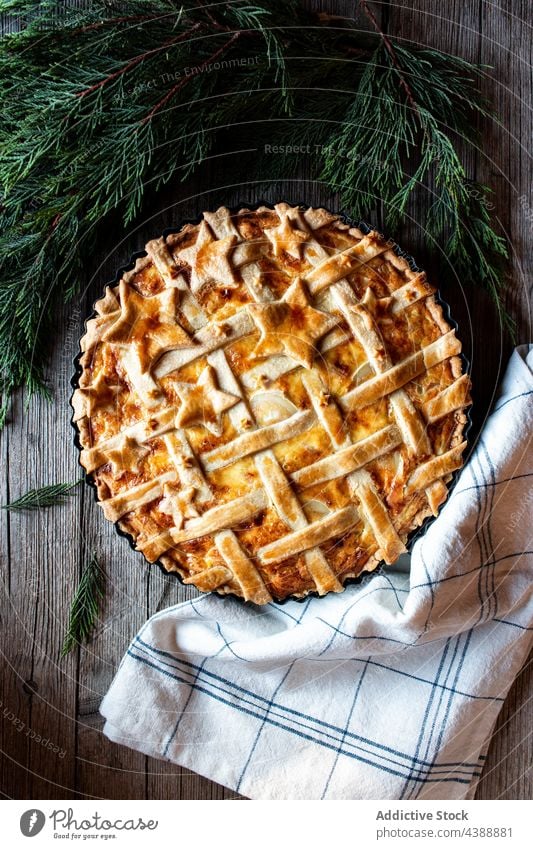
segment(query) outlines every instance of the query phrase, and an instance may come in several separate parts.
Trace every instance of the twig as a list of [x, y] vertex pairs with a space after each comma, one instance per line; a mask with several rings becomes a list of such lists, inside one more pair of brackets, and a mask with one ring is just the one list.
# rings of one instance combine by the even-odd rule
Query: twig
[[392, 44], [387, 36], [381, 28], [374, 14], [369, 7], [366, 0], [359, 0], [359, 4], [365, 14], [375, 28], [391, 58], [392, 63], [399, 76], [400, 83], [405, 92], [408, 102], [415, 113], [419, 116], [419, 111], [412, 91], [403, 74], [400, 64], [399, 64]]
[[196, 5], [200, 10], [205, 11], [206, 15], [209, 19], [214, 28], [220, 31], [227, 31], [227, 29], [217, 22], [211, 13], [208, 6], [204, 6], [202, 0], [196, 0]]

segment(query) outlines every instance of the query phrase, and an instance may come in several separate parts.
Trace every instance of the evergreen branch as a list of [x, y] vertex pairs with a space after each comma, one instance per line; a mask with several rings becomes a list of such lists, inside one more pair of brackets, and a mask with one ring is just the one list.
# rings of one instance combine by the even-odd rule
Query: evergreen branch
[[[30, 393], [50, 394], [45, 383], [46, 344], [57, 303], [79, 291], [81, 274], [112, 222], [125, 226], [136, 219], [148, 197], [171, 180], [183, 180], [225, 143], [225, 127], [238, 127], [243, 149], [255, 149], [254, 177], [268, 182], [294, 176], [293, 161], [264, 155], [265, 133], [272, 144], [315, 144], [314, 174], [340, 196], [353, 217], [367, 217], [379, 198], [385, 206], [385, 227], [392, 232], [410, 212], [414, 196], [428, 201], [427, 240], [449, 256], [450, 267], [466, 283], [483, 284], [500, 305], [506, 244], [492, 227], [484, 187], [473, 184], [465, 170], [456, 139], [471, 147], [480, 144], [475, 125], [492, 113], [479, 92], [478, 69], [466, 61], [434, 50], [400, 44], [382, 33], [366, 2], [360, 4], [378, 35], [308, 12], [298, 0], [244, 0], [208, 6], [197, 1], [186, 8], [167, 0], [90, 0], [79, 9], [48, 0], [0, 0], [0, 9], [21, 18], [23, 28], [0, 39], [0, 422], [4, 424], [11, 393], [22, 383]], [[235, 158], [236, 181], [242, 180], [243, 160]]]
[[84, 568], [77, 588], [71, 603], [68, 625], [61, 652], [61, 657], [65, 656], [83, 642], [87, 642], [93, 632], [98, 615], [101, 601], [104, 597], [105, 589], [105, 575], [98, 561], [96, 553], [94, 552]]
[[60, 505], [66, 503], [66, 495], [72, 494], [72, 490], [80, 483], [82, 479], [71, 483], [62, 483], [49, 485], [36, 489], [32, 489], [14, 501], [1, 506], [1, 508], [10, 511], [37, 510], [47, 507]]
[[400, 84], [404, 90], [409, 104], [414, 111], [419, 112], [413, 94], [397, 60], [394, 48], [390, 40], [381, 28], [374, 14], [369, 7], [366, 0], [359, 0], [359, 4], [366, 16], [370, 21], [381, 38], [384, 46], [388, 53], [394, 66], [397, 70]]
[[[440, 247], [448, 260], [446, 274], [468, 284], [481, 283], [488, 291], [498, 308], [502, 322], [512, 334], [513, 324], [503, 307], [502, 299], [505, 283], [503, 269], [508, 256], [506, 242], [492, 230], [486, 201], [488, 189], [468, 179], [451, 135], [456, 133], [472, 146], [479, 141], [473, 120], [476, 114], [484, 117], [491, 114], [483, 98], [469, 98], [468, 86], [462, 89], [462, 73], [476, 70], [456, 56], [445, 59], [437, 50], [415, 50], [396, 44], [393, 57], [386, 45], [381, 45], [367, 62], [358, 84], [357, 92], [336, 144], [325, 150], [323, 178], [338, 188], [344, 203], [356, 217], [364, 218], [379, 198], [383, 200], [385, 229], [393, 233], [405, 217], [413, 198], [425, 195], [429, 198], [429, 209], [425, 224], [426, 241]], [[398, 97], [398, 75], [409, 78], [410, 97]], [[405, 168], [417, 150], [415, 165], [409, 174]]]
[[170, 47], [189, 37], [200, 28], [200, 24], [196, 23], [186, 32], [179, 36], [166, 41], [161, 45], [150, 50], [145, 51], [132, 59], [120, 68], [107, 76], [102, 80], [77, 93], [76, 97], [82, 98], [98, 90], [117, 79], [124, 74], [133, 69], [144, 60], [158, 52], [166, 50]]

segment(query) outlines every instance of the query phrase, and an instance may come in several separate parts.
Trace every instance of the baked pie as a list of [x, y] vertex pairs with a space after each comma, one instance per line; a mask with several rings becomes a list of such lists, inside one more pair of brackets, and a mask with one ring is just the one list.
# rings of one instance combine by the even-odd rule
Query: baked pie
[[406, 537], [444, 502], [452, 473], [462, 465], [466, 406], [470, 403], [468, 375], [462, 373], [461, 346], [423, 272], [414, 271], [376, 231], [364, 232], [324, 209], [292, 207], [283, 202], [272, 208], [206, 211], [201, 222], [147, 243], [146, 252], [97, 303], [81, 343], [78, 384], [72, 402], [81, 445], [81, 464], [94, 481], [104, 516], [133, 538], [138, 551], [201, 590], [233, 594], [256, 603], [342, 591], [346, 581], [385, 562], [392, 565], [405, 550]]

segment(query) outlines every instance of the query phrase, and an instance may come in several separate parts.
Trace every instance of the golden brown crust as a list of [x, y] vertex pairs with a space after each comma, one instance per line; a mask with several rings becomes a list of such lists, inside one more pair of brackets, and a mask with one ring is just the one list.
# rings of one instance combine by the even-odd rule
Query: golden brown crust
[[365, 234], [325, 210], [291, 207], [285, 203], [231, 214], [225, 207], [205, 215], [200, 223], [148, 242], [146, 253], [97, 303], [81, 343], [81, 375], [72, 402], [80, 437], [82, 466], [93, 475], [104, 515], [134, 537], [138, 549], [201, 590], [232, 593], [259, 604], [288, 597], [342, 590], [346, 579], [374, 569], [381, 560], [392, 564], [405, 549], [406, 536], [443, 503], [452, 472], [461, 466], [470, 383], [459, 357], [460, 347], [423, 272], [414, 272], [376, 231]]

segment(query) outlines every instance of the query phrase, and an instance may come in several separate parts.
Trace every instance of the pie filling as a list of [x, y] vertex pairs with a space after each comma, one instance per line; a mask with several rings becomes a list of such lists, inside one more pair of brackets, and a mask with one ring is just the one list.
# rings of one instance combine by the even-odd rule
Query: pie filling
[[138, 551], [201, 590], [231, 593], [258, 604], [293, 597], [342, 591], [346, 579], [374, 569], [381, 560], [392, 565], [404, 550], [408, 534], [444, 503], [451, 474], [462, 465], [464, 409], [470, 402], [468, 375], [462, 373], [459, 341], [447, 323], [423, 272], [414, 272], [376, 231], [365, 234], [323, 209], [304, 209], [281, 203], [269, 209], [205, 212], [201, 223], [147, 243], [145, 255], [97, 302], [81, 344], [81, 374], [72, 401], [82, 448], [80, 462], [95, 481], [103, 515], [133, 537]]

